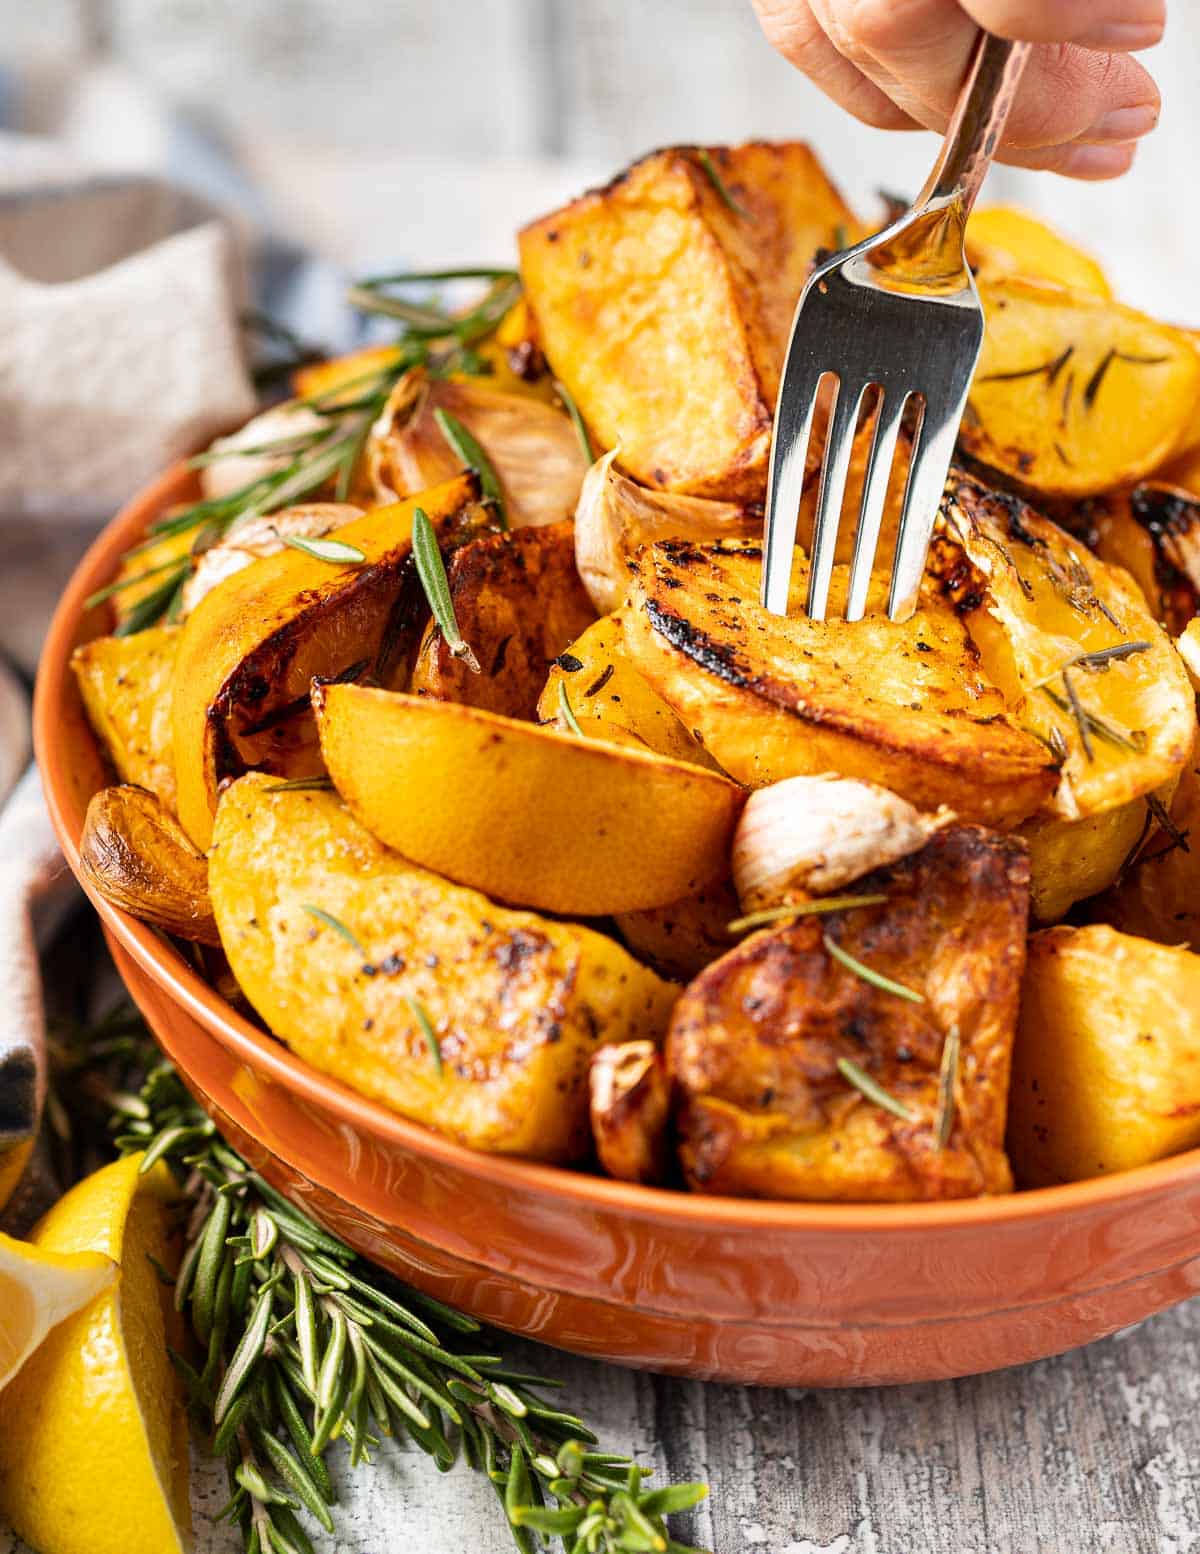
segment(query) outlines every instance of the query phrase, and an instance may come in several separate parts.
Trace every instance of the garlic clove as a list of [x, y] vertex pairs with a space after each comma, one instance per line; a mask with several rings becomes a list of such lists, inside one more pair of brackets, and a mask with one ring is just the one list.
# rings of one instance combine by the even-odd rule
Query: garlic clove
[[609, 1175], [622, 1180], [652, 1184], [664, 1181], [667, 1165], [667, 1132], [672, 1091], [661, 1052], [650, 1041], [639, 1040], [603, 1047], [596, 1052], [589, 1067], [589, 1111], [594, 1141], [601, 1165]]
[[734, 882], [743, 911], [749, 914], [782, 903], [790, 893], [828, 894], [878, 868], [884, 867], [922, 848], [933, 833], [955, 818], [945, 807], [933, 815], [924, 814], [890, 790], [868, 781], [828, 775], [794, 777], [750, 793], [733, 840], [732, 867]]
[[669, 538], [711, 541], [726, 538], [748, 538], [761, 534], [762, 510], [748, 505], [647, 490], [614, 468], [619, 449], [614, 449], [599, 459], [585, 476], [575, 515], [576, 566], [598, 613], [607, 615], [619, 608], [627, 595], [629, 578], [628, 558], [644, 544]]
[[[217, 458], [202, 467], [200, 478], [204, 498], [213, 499], [230, 495], [264, 476], [284, 468], [294, 460], [297, 450], [293, 444], [313, 433], [328, 432], [330, 423], [310, 407], [293, 400], [271, 408], [254, 417], [236, 432], [212, 443], [209, 454], [228, 453], [228, 457]], [[275, 444], [283, 445], [276, 451], [257, 453], [242, 452], [237, 450], [267, 448]]]

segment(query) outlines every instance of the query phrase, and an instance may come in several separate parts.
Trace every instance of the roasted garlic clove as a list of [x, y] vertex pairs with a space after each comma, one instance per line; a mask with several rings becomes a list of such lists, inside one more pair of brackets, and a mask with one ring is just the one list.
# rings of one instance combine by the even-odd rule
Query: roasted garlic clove
[[228, 454], [204, 465], [200, 476], [203, 493], [206, 499], [225, 497], [290, 464], [307, 441], [319, 433], [328, 433], [331, 423], [308, 406], [295, 400], [271, 408], [254, 417], [234, 433], [213, 442], [208, 455]]
[[627, 558], [644, 544], [668, 538], [703, 540], [756, 536], [761, 530], [762, 510], [743, 504], [665, 493], [644, 488], [615, 469], [616, 448], [595, 462], [585, 477], [576, 512], [576, 565], [597, 611], [603, 615], [618, 609], [627, 595], [629, 574]]
[[217, 946], [220, 942], [208, 892], [207, 860], [192, 844], [176, 819], [151, 792], [128, 784], [101, 789], [88, 804], [80, 847], [80, 871], [83, 879], [108, 901], [136, 917], [181, 938]]
[[617, 1179], [648, 1184], [661, 1183], [666, 1175], [670, 1085], [660, 1053], [652, 1041], [638, 1040], [602, 1047], [592, 1059], [589, 1070], [590, 1118], [597, 1154], [605, 1171]]
[[886, 866], [920, 849], [935, 832], [955, 817], [944, 807], [934, 815], [924, 814], [890, 790], [870, 782], [830, 775], [792, 777], [751, 793], [734, 836], [732, 856], [733, 877], [742, 909], [749, 914], [781, 903], [789, 893], [827, 894], [877, 868]]

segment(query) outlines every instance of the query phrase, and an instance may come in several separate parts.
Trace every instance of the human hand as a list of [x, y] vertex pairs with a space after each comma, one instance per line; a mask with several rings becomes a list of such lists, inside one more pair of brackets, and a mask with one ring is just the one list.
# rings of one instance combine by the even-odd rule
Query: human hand
[[835, 101], [868, 124], [887, 129], [945, 129], [959, 93], [979, 25], [1002, 37], [1035, 42], [997, 159], [1025, 167], [1049, 169], [1078, 178], [1105, 179], [1125, 173], [1134, 158], [1137, 140], [1156, 125], [1161, 101], [1152, 76], [1130, 55], [1159, 41], [1165, 24], [1165, 0], [753, 0], [762, 27], [771, 44]]

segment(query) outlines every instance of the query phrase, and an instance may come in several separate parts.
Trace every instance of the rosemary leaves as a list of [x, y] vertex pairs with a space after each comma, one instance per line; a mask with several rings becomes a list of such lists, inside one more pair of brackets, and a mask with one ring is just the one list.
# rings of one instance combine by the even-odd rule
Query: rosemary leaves
[[452, 655], [461, 659], [473, 673], [481, 673], [481, 667], [472, 649], [462, 636], [457, 620], [444, 564], [433, 526], [424, 510], [418, 507], [414, 510], [412, 524], [413, 557], [418, 576], [435, 620]]
[[859, 978], [880, 990], [914, 1003], [925, 1003], [924, 995], [897, 982], [868, 966], [840, 946], [829, 934], [824, 933], [823, 942], [827, 953], [836, 961]]

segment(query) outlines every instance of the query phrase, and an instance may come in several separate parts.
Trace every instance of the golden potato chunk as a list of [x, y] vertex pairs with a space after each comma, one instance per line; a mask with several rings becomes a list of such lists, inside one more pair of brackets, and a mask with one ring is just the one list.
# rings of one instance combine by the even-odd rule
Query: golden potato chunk
[[540, 722], [570, 733], [569, 712], [587, 737], [608, 743], [644, 749], [671, 759], [715, 769], [715, 764], [695, 737], [635, 669], [624, 652], [624, 630], [619, 612], [597, 620], [553, 662], [536, 711]]
[[208, 893], [206, 859], [192, 845], [176, 819], [153, 793], [136, 786], [124, 785], [101, 789], [88, 804], [80, 845], [80, 871], [83, 879], [108, 901], [139, 918], [179, 937], [212, 945], [220, 943]]
[[1041, 280], [1111, 300], [1112, 291], [1102, 268], [1095, 259], [1041, 220], [1019, 209], [998, 206], [975, 210], [967, 221], [966, 244], [968, 258], [977, 276], [989, 280], [1012, 275]]
[[1085, 504], [1084, 538], [1102, 561], [1123, 567], [1137, 582], [1155, 619], [1172, 635], [1178, 635], [1200, 610], [1200, 501], [1183, 490], [1159, 483], [1143, 483], [1132, 488], [1096, 498]]
[[588, 1149], [588, 1063], [601, 1044], [659, 1037], [678, 991], [635, 962], [613, 941], [589, 929], [499, 907], [483, 896], [414, 867], [374, 839], [331, 793], [272, 790], [271, 780], [251, 774], [231, 786], [220, 800], [210, 861], [210, 887], [221, 940], [238, 982], [269, 1028], [307, 1062], [367, 1096], [480, 1150], [558, 1161], [575, 1159]]
[[795, 305], [817, 248], [842, 246], [856, 225], [852, 214], [805, 145], [756, 143], [730, 148], [677, 147], [653, 153], [608, 184], [525, 228], [518, 236], [522, 275], [546, 356], [605, 450], [620, 445], [622, 466], [643, 485], [706, 496], [762, 498], [773, 408]]
[[1143, 478], [1173, 452], [1191, 422], [1200, 393], [1200, 354], [1188, 334], [1102, 297], [1035, 280], [1011, 277], [979, 282], [986, 319], [985, 339], [960, 434], [961, 445], [974, 457], [1030, 488], [1050, 494], [1084, 496]]
[[1140, 591], [1125, 571], [1099, 561], [1018, 498], [990, 490], [970, 477], [952, 471], [942, 512], [971, 565], [964, 568], [959, 550], [947, 557], [935, 546], [932, 564], [976, 644], [987, 678], [1002, 690], [1012, 718], [1056, 750], [1062, 771], [1052, 808], [1068, 821], [1112, 811], [1178, 778], [1196, 736], [1195, 700], [1185, 668], [1172, 642], [1150, 614]]
[[[962, 1197], [1009, 1191], [1011, 1181], [1003, 1146], [1010, 1057], [1024, 957], [1028, 872], [1022, 844], [975, 827], [953, 826], [937, 833], [921, 852], [863, 881], [862, 893], [886, 892], [887, 903], [794, 922], [754, 934], [698, 976], [675, 1006], [666, 1047], [667, 1066], [682, 1099], [678, 1117], [683, 1165], [691, 1187], [706, 1191], [813, 1200], [887, 1201]], [[910, 997], [880, 988], [846, 963], [845, 956], [909, 991]], [[852, 1083], [854, 1074], [880, 1089], [903, 1114], [895, 1115]]]
[[[1169, 945], [1186, 945], [1200, 951], [1200, 748], [1188, 762], [1168, 809], [1168, 827], [1150, 824], [1152, 817], [1144, 809], [1139, 833], [1148, 832], [1144, 848], [1109, 891], [1090, 904], [1092, 915], [1122, 931]], [[1200, 1027], [1200, 1008], [1196, 1018]]]
[[576, 569], [573, 524], [569, 522], [478, 537], [454, 551], [446, 571], [458, 626], [482, 670], [475, 674], [461, 657], [454, 657], [436, 620], [429, 621], [409, 686], [412, 693], [475, 706], [514, 718], [534, 719], [551, 662], [594, 621], [595, 611]]
[[[1037, 808], [1055, 789], [1056, 766], [1044, 745], [1009, 719], [1002, 694], [979, 672], [977, 657], [962, 621], [936, 588], [926, 589], [916, 614], [906, 623], [889, 622], [883, 610], [885, 579], [877, 574], [865, 620], [812, 622], [801, 611], [807, 564], [798, 552], [795, 613], [783, 619], [758, 604], [761, 551], [751, 545], [662, 542], [643, 551], [625, 623], [626, 648], [632, 662], [726, 771], [748, 786], [760, 787], [794, 775], [834, 772], [879, 782], [924, 810], [946, 803], [962, 817], [1011, 826]], [[832, 615], [837, 616], [846, 585], [846, 568], [835, 569]]]
[[152, 791], [170, 812], [176, 808], [176, 790], [171, 731], [171, 694], [180, 635], [178, 626], [159, 626], [126, 637], [110, 636], [96, 638], [76, 649], [70, 660], [88, 717], [121, 781]]
[[729, 924], [740, 916], [741, 908], [731, 882], [727, 879], [664, 906], [614, 915], [614, 920], [624, 942], [633, 953], [663, 975], [687, 981], [727, 951], [733, 942], [728, 931]]
[[1167, 947], [1098, 926], [1052, 928], [1030, 938], [1013, 1066], [1008, 1147], [1019, 1182], [1030, 1187], [1072, 1181], [1135, 1167], [1200, 1144], [1200, 958], [1187, 950]]
[[309, 699], [312, 679], [367, 676], [385, 684], [406, 679], [409, 657], [429, 610], [412, 562], [411, 530], [414, 507], [421, 504], [446, 547], [490, 524], [475, 475], [462, 475], [423, 494], [421, 501], [374, 509], [331, 536], [360, 552], [364, 560], [333, 563], [291, 548], [254, 562], [207, 595], [188, 618], [180, 639], [171, 710], [172, 737], [181, 823], [197, 846], [207, 848], [220, 784], [250, 768], [286, 777], [305, 777], [323, 770]]

